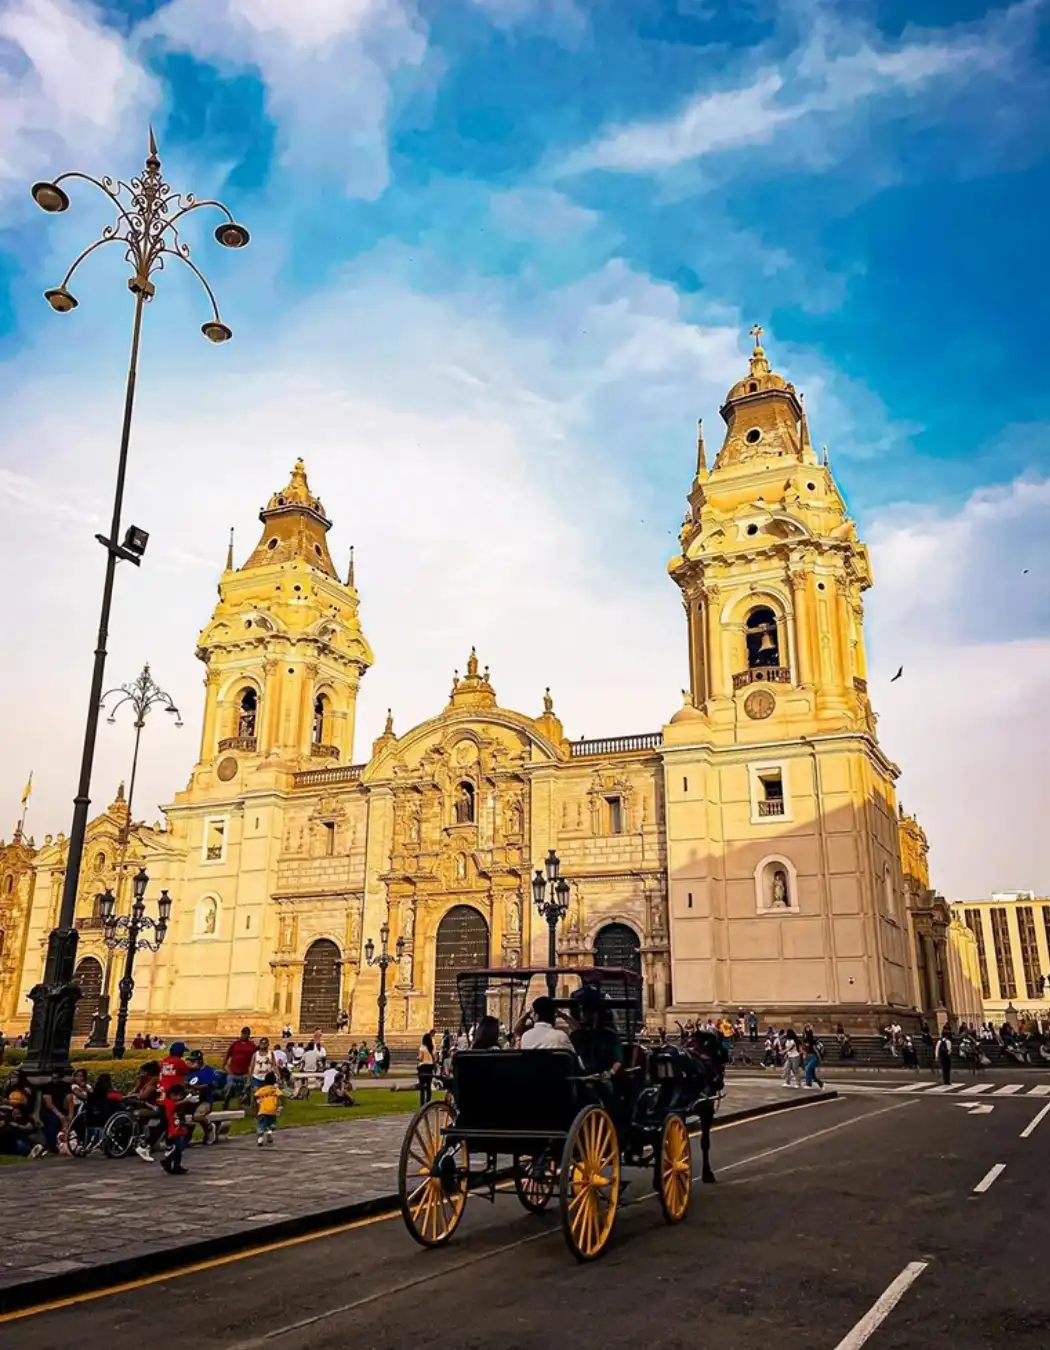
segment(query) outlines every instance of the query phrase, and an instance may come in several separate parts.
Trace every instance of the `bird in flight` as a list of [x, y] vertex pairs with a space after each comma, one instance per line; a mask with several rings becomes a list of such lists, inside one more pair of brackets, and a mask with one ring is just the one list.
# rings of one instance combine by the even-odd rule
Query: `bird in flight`
[[894, 682], [902, 677], [903, 671], [903, 666], [900, 666], [898, 670], [895, 675], [891, 678], [890, 683]]

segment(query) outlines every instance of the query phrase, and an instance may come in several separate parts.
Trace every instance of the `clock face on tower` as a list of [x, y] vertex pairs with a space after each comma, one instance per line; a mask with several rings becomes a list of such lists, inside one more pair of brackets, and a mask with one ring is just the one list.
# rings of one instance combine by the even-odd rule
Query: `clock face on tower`
[[759, 689], [751, 692], [744, 702], [744, 710], [747, 716], [754, 720], [762, 720], [769, 717], [775, 709], [775, 697], [768, 689]]
[[238, 767], [237, 761], [233, 756], [228, 756], [221, 760], [216, 769], [216, 774], [219, 780], [223, 782], [227, 782], [233, 779], [236, 775]]

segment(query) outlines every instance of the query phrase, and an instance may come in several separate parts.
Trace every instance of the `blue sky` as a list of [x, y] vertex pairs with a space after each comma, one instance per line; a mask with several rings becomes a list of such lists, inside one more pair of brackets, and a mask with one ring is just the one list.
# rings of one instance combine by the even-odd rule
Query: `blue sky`
[[[0, 453], [0, 512], [12, 558], [38, 560], [12, 603], [34, 660], [0, 677], [5, 709], [39, 706], [50, 722], [56, 764], [38, 772], [40, 829], [62, 827], [68, 797], [95, 598], [90, 522], [106, 510], [128, 322], [115, 258], [83, 269], [76, 315], [59, 322], [38, 298], [106, 216], [83, 192], [67, 218], [46, 221], [28, 203], [27, 183], [67, 167], [130, 175], [153, 120], [172, 184], [224, 198], [254, 232], [247, 254], [216, 257], [204, 225], [192, 240], [237, 338], [218, 352], [194, 335], [203, 315], [190, 278], [166, 274], [148, 322], [129, 502], [153, 530], [153, 568], [121, 581], [110, 671], [123, 680], [146, 658], [193, 713], [200, 685], [192, 641], [207, 617], [227, 525], [250, 548], [256, 510], [300, 452], [335, 521], [334, 549], [358, 543], [364, 623], [378, 654], [361, 700], [361, 759], [390, 702], [405, 726], [439, 709], [451, 670], [476, 641], [506, 704], [528, 710], [550, 682], [572, 735], [657, 727], [676, 707], [686, 661], [677, 601], [664, 572], [688, 485], [697, 416], [716, 447], [720, 397], [741, 371], [750, 324], [761, 321], [773, 363], [806, 391], [811, 421], [876, 557], [868, 636], [876, 672], [907, 664], [909, 679], [876, 693], [884, 744], [904, 770], [900, 793], [925, 819], [949, 895], [1013, 886], [1050, 890], [1050, 855], [1040, 835], [1050, 682], [1050, 453], [1041, 326], [1049, 302], [1044, 236], [1050, 184], [1050, 2], [953, 0], [594, 0], [108, 0], [5, 0], [0, 7], [0, 391], [9, 415]], [[159, 739], [143, 792], [161, 802], [183, 781], [195, 746]], [[23, 717], [13, 717], [0, 782], [11, 798], [36, 752]], [[103, 743], [95, 798], [107, 796], [127, 747]]]

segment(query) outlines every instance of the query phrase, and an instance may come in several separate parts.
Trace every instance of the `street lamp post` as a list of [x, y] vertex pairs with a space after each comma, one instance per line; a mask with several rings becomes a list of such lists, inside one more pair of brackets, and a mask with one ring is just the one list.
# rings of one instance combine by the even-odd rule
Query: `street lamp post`
[[532, 881], [533, 898], [538, 912], [548, 925], [548, 966], [552, 972], [547, 975], [548, 994], [553, 998], [556, 988], [556, 976], [552, 973], [557, 964], [557, 926], [567, 913], [570, 888], [566, 880], [560, 876], [561, 862], [552, 848], [545, 859], [544, 870], [537, 869]]
[[49, 213], [65, 212], [70, 203], [62, 182], [79, 178], [93, 185], [107, 197], [117, 216], [75, 259], [59, 286], [44, 292], [48, 302], [59, 315], [71, 312], [79, 303], [67, 287], [81, 261], [111, 241], [123, 244], [132, 272], [127, 284], [134, 298], [132, 335], [119, 454], [109, 535], [96, 535], [106, 552], [107, 560], [78, 783], [68, 847], [61, 905], [57, 926], [49, 936], [43, 981], [30, 991], [33, 1011], [25, 1070], [36, 1081], [68, 1067], [74, 1013], [80, 991], [73, 981], [78, 938], [74, 918], [90, 799], [90, 789], [116, 565], [119, 559], [139, 566], [149, 538], [147, 532], [131, 524], [120, 541], [121, 519], [136, 381], [143, 306], [156, 294], [152, 276], [162, 270], [168, 257], [184, 263], [202, 284], [213, 314], [201, 327], [210, 342], [227, 342], [233, 333], [222, 321], [213, 292], [178, 234], [182, 218], [202, 207], [215, 207], [225, 218], [213, 233], [220, 246], [237, 249], [248, 244], [250, 236], [222, 203], [173, 192], [163, 178], [152, 128], [144, 170], [129, 183], [105, 177], [97, 179], [78, 171], [62, 174], [53, 182], [37, 182], [31, 192], [39, 208]]
[[400, 963], [404, 952], [405, 940], [400, 935], [395, 943], [396, 954], [389, 954], [388, 947], [390, 931], [388, 923], [384, 922], [380, 929], [381, 949], [377, 957], [374, 942], [370, 937], [365, 943], [365, 958], [368, 966], [378, 966], [380, 974], [380, 990], [378, 998], [378, 1042], [385, 1044], [385, 1016], [387, 1000], [386, 989], [387, 969], [392, 965]]
[[[110, 950], [126, 949], [124, 973], [119, 983], [119, 1005], [116, 1031], [113, 1048], [113, 1057], [119, 1059], [124, 1057], [128, 1011], [134, 988], [133, 976], [136, 952], [141, 949], [157, 952], [164, 941], [172, 906], [167, 890], [162, 890], [158, 903], [158, 918], [156, 922], [145, 915], [145, 893], [149, 878], [145, 869], [141, 868], [132, 881], [134, 899], [130, 916], [118, 916], [114, 914], [116, 898], [109, 889], [98, 897], [99, 909], [105, 924], [105, 943]], [[155, 941], [141, 935], [145, 932], [156, 932]]]
[[[183, 727], [179, 711], [170, 696], [155, 683], [148, 662], [134, 682], [109, 690], [99, 702], [103, 709], [109, 700], [114, 699], [106, 721], [114, 725], [118, 710], [127, 703], [134, 713], [135, 739], [130, 777], [126, 800], [126, 819], [120, 833], [120, 850], [117, 868], [115, 904], [118, 910], [121, 906], [122, 890], [133, 817], [132, 813], [141, 735], [148, 714], [154, 706], [162, 705], [167, 713], [176, 716], [175, 727]], [[110, 1018], [109, 1009], [113, 951], [110, 947], [98, 1006], [87, 1045], [90, 1049], [107, 1047]]]

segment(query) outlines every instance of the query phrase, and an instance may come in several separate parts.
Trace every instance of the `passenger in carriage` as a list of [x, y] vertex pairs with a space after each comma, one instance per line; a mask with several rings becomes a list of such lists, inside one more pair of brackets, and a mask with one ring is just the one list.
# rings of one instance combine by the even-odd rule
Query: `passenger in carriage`
[[567, 1050], [573, 1052], [574, 1046], [567, 1031], [555, 1025], [557, 1010], [554, 1000], [547, 996], [539, 996], [532, 1004], [531, 1012], [527, 1011], [515, 1026], [513, 1032], [522, 1050], [541, 1049]]
[[476, 1050], [485, 1049], [500, 1049], [500, 1028], [498, 1019], [491, 1015], [484, 1015], [478, 1023], [471, 1048]]
[[612, 1078], [622, 1070], [624, 1062], [624, 1049], [600, 990], [592, 985], [584, 985], [572, 999], [579, 1014], [579, 1023], [572, 1032], [570, 1039], [587, 1073], [600, 1075], [604, 1078]]

